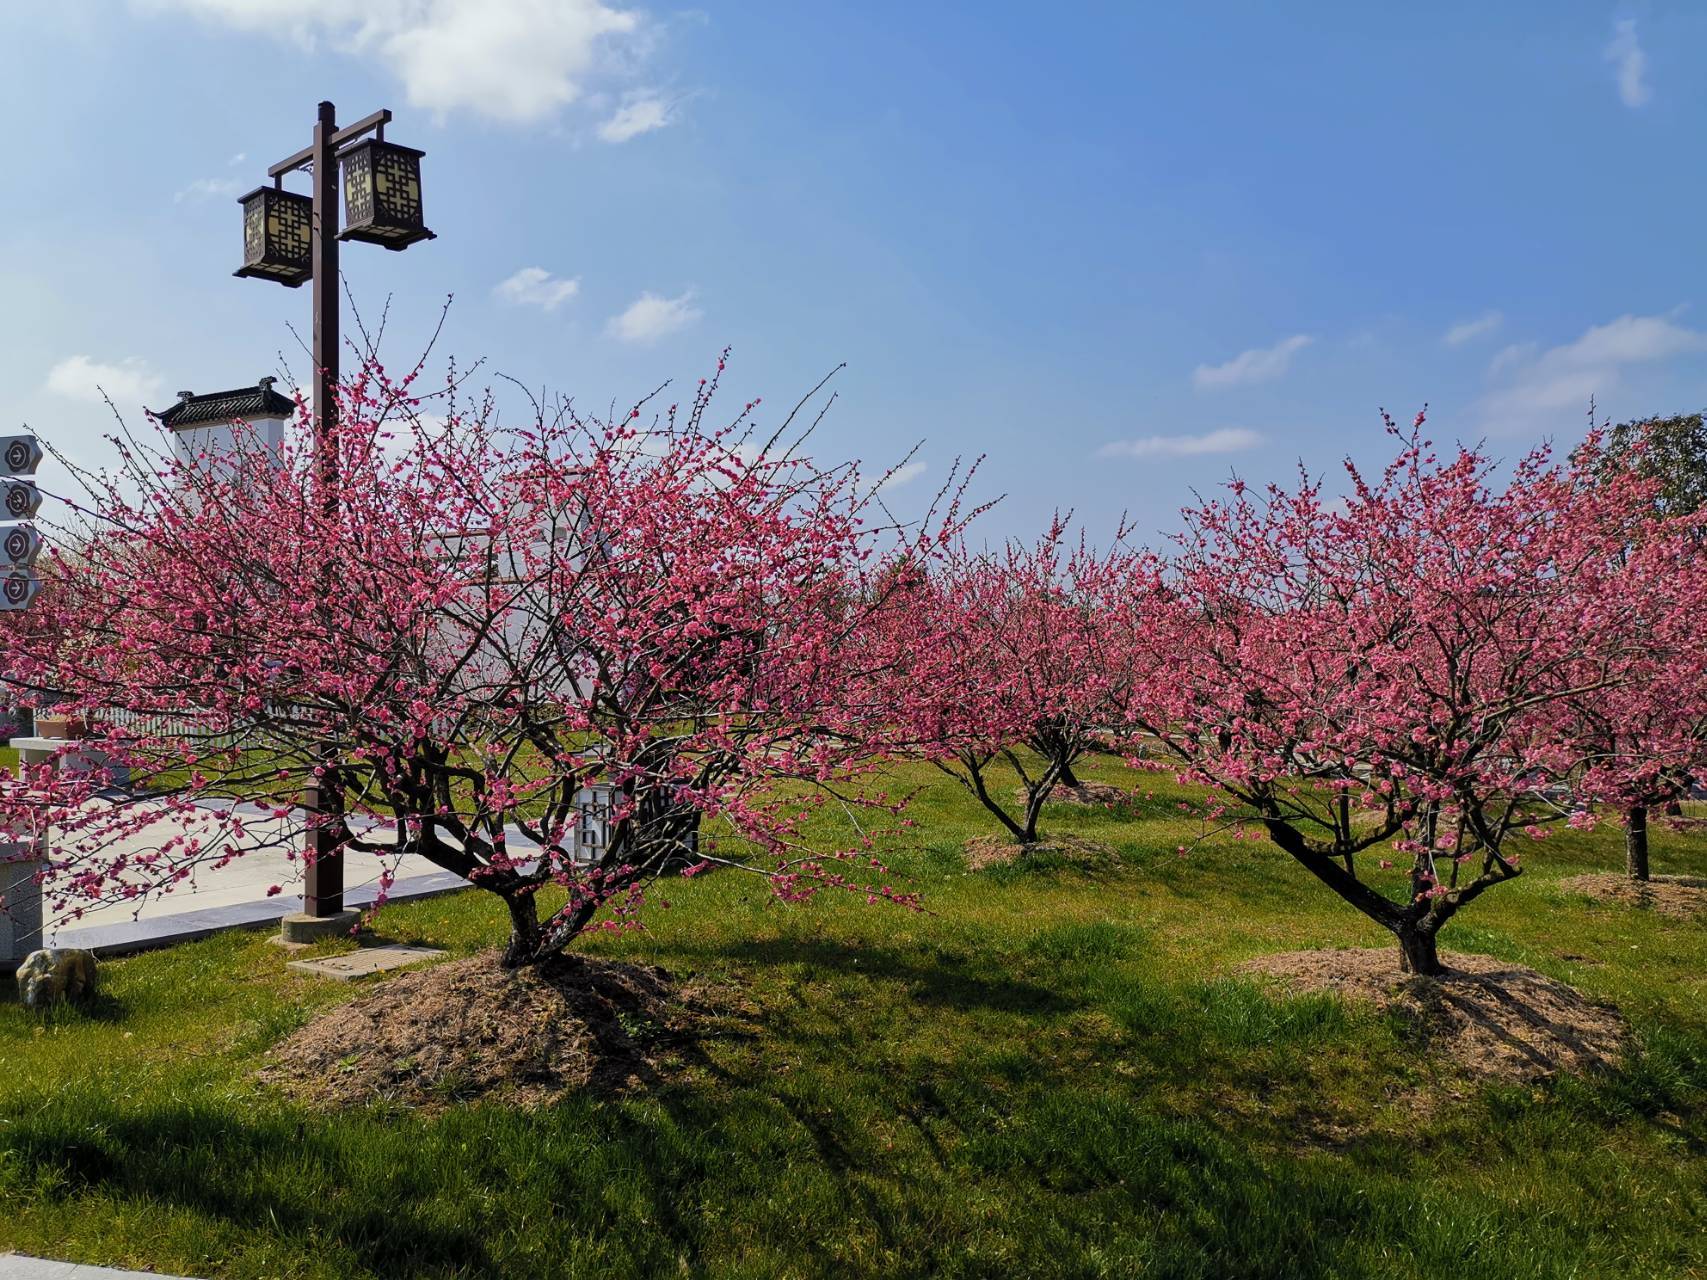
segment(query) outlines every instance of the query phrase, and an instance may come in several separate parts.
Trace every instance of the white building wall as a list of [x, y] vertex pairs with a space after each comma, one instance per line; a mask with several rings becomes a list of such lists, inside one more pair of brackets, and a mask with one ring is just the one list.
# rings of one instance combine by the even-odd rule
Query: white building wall
[[251, 449], [260, 444], [276, 453], [282, 450], [285, 420], [281, 417], [255, 419], [245, 424], [212, 422], [174, 429], [176, 455], [181, 462], [191, 463], [202, 453], [214, 457], [229, 456], [240, 446]]

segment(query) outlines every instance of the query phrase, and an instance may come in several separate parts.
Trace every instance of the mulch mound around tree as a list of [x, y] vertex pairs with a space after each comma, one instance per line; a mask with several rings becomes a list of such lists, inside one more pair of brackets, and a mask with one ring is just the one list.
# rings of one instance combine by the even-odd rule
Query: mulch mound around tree
[[1295, 991], [1329, 991], [1403, 1015], [1430, 1049], [1476, 1080], [1525, 1083], [1562, 1071], [1585, 1072], [1615, 1065], [1629, 1028], [1617, 1009], [1591, 1002], [1575, 989], [1528, 968], [1484, 956], [1443, 952], [1441, 958], [1450, 972], [1440, 977], [1421, 977], [1400, 973], [1395, 948], [1302, 951], [1260, 957], [1241, 966], [1242, 972], [1275, 977]]
[[969, 869], [975, 871], [1011, 864], [1039, 854], [1054, 854], [1074, 863], [1089, 866], [1105, 866], [1120, 863], [1120, 854], [1111, 846], [1086, 838], [1064, 834], [1050, 836], [1028, 844], [1018, 844], [1008, 835], [980, 835], [965, 841], [964, 852]]
[[504, 970], [493, 951], [388, 978], [355, 1000], [319, 1016], [276, 1047], [261, 1075], [301, 1100], [323, 1108], [383, 1100], [426, 1109], [488, 1096], [523, 1105], [540, 1105], [585, 1088], [618, 1093], [659, 1079], [683, 1061], [683, 1050], [748, 1008], [731, 989], [700, 981], [677, 985], [665, 969], [570, 955], [527, 970]]
[[[1064, 804], [1100, 808], [1116, 808], [1135, 801], [1136, 795], [1131, 789], [1100, 782], [1091, 781], [1072, 786], [1058, 783], [1051, 792], [1046, 803], [1053, 804]], [[1024, 788], [1016, 788], [1016, 798], [1023, 803], [1027, 798]]]
[[1595, 899], [1652, 910], [1662, 915], [1684, 919], [1707, 913], [1707, 878], [1680, 876], [1655, 876], [1645, 882], [1635, 882], [1625, 875], [1614, 873], [1595, 873], [1575, 876], [1561, 881], [1559, 887], [1566, 892], [1582, 894]]

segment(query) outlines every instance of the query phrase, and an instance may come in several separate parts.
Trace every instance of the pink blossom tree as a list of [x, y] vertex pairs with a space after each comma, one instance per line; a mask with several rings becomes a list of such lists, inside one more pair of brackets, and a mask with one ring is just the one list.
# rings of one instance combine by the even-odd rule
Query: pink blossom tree
[[[953, 545], [935, 572], [917, 579], [908, 595], [909, 609], [891, 612], [893, 653], [875, 665], [887, 675], [887, 693], [904, 743], [964, 786], [1022, 846], [1037, 842], [1041, 810], [1059, 784], [1077, 785], [1071, 769], [1115, 723], [1128, 698], [1131, 665], [1126, 658], [1134, 601], [1128, 593], [1133, 555], [1119, 550], [1100, 554], [1082, 539], [1070, 542], [1067, 523], [1059, 517], [1036, 543], [1010, 544], [996, 552], [973, 552], [962, 542]], [[1010, 798], [998, 775], [1001, 763], [1020, 781], [1018, 802]]]
[[[1676, 814], [1696, 781], [1707, 775], [1707, 559], [1701, 554], [1703, 516], [1697, 509], [1669, 516], [1659, 480], [1642, 469], [1639, 446], [1617, 457], [1615, 475], [1633, 501], [1649, 500], [1653, 523], [1621, 557], [1620, 570], [1631, 597], [1629, 624], [1634, 642], [1623, 681], [1588, 691], [1570, 701], [1560, 727], [1585, 762], [1577, 787], [1583, 802], [1608, 804], [1618, 811], [1625, 831], [1626, 873], [1636, 882], [1650, 879], [1649, 820], [1654, 810]], [[1604, 474], [1610, 472], [1607, 459], [1599, 460]], [[1594, 463], [1594, 455], [1585, 451], [1583, 462]]]
[[[1645, 684], [1634, 683], [1603, 691], [1602, 696], [1581, 699], [1576, 726], [1577, 747], [1586, 758], [1580, 796], [1615, 808], [1625, 831], [1625, 873], [1636, 883], [1650, 880], [1649, 821], [1655, 811], [1676, 815], [1698, 779], [1707, 774], [1707, 710], [1684, 679], [1700, 680], [1701, 652], [1698, 648], [1687, 656], [1675, 654], [1672, 661], [1640, 664], [1653, 673]], [[1675, 698], [1666, 697], [1667, 689], [1675, 691]]]
[[[1306, 476], [1290, 491], [1273, 485], [1259, 496], [1235, 481], [1228, 497], [1191, 509], [1169, 574], [1170, 609], [1153, 611], [1142, 663], [1147, 672], [1131, 715], [1190, 778], [1217, 788], [1212, 816], [1231, 824], [1254, 823], [1320, 881], [1396, 937], [1404, 970], [1440, 973], [1436, 935], [1459, 910], [1522, 870], [1516, 843], [1575, 811], [1567, 790], [1584, 763], [1558, 719], [1571, 700], [1627, 683], [1641, 645], [1620, 557], [1643, 536], [1645, 516], [1626, 481], [1599, 482], [1587, 466], [1555, 464], [1543, 450], [1521, 460], [1503, 482], [1488, 457], [1471, 448], [1438, 459], [1420, 435], [1422, 416], [1402, 443], [1397, 459], [1373, 480], [1348, 463], [1351, 495], [1336, 505]], [[1378, 873], [1397, 859], [1403, 883], [1385, 888]]]
[[[721, 430], [706, 424], [716, 379], [643, 425], [644, 405], [609, 423], [559, 409], [506, 432], [487, 401], [464, 404], [453, 381], [424, 413], [413, 375], [395, 384], [373, 365], [347, 387], [331, 453], [318, 463], [302, 420], [277, 454], [247, 440], [226, 456], [185, 461], [125, 439], [114, 475], [88, 478], [77, 550], [53, 556], [43, 614], [0, 638], [0, 668], [91, 725], [78, 757], [104, 766], [0, 778], [0, 809], [46, 816], [60, 835], [47, 891], [61, 913], [158, 892], [252, 847], [238, 801], [260, 801], [279, 818], [310, 789], [345, 797], [314, 812], [324, 847], [387, 858], [414, 853], [503, 899], [512, 922], [504, 963], [517, 967], [554, 956], [590, 925], [625, 926], [660, 875], [726, 865], [760, 873], [785, 900], [830, 887], [902, 901], [864, 835], [833, 849], [807, 848], [802, 826], [827, 793], [870, 767], [885, 736], [880, 711], [849, 692], [871, 684], [860, 636], [891, 609], [887, 561], [936, 544], [870, 520], [870, 494], [854, 466], [820, 467], [750, 430], [754, 404]], [[582, 798], [594, 783], [615, 797], [603, 849], [576, 848]], [[115, 799], [101, 788], [127, 774], [131, 794]], [[552, 885], [565, 897], [542, 913], [539, 892]], [[716, 818], [722, 838], [701, 840], [705, 820]], [[135, 837], [166, 831], [138, 854]], [[511, 847], [518, 827], [535, 849]]]

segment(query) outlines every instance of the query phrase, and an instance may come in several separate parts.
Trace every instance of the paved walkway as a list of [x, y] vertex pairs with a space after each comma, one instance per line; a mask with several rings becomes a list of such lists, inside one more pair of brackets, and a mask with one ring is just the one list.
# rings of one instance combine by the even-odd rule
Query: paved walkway
[[[88, 910], [78, 919], [54, 919], [51, 903], [44, 903], [44, 945], [87, 948], [106, 954], [143, 950], [203, 936], [232, 927], [263, 927], [302, 909], [302, 862], [286, 857], [286, 848], [301, 848], [301, 818], [277, 819], [257, 806], [239, 805], [235, 810], [244, 817], [247, 851], [221, 868], [200, 867], [168, 893], [150, 897], [140, 904], [126, 900]], [[383, 858], [373, 854], [351, 852], [345, 859], [346, 905], [357, 907], [369, 906], [377, 897], [381, 875], [390, 867], [395, 875], [387, 901], [409, 900], [465, 888], [467, 882], [419, 857]], [[163, 833], [152, 829], [131, 838], [138, 851], [158, 846]], [[512, 848], [524, 857], [536, 846], [513, 827], [508, 833]], [[270, 897], [267, 890], [277, 884], [283, 891]]]
[[153, 1272], [122, 1271], [103, 1267], [41, 1259], [10, 1253], [0, 1255], [0, 1280], [111, 1280], [122, 1280], [126, 1277], [144, 1278], [148, 1280], [191, 1280], [184, 1277], [172, 1277]]

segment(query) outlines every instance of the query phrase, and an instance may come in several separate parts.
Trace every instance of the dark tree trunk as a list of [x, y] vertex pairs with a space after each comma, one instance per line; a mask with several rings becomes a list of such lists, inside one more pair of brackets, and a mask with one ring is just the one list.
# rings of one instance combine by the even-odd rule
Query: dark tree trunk
[[1346, 858], [1344, 863], [1328, 854], [1313, 852], [1300, 833], [1283, 820], [1267, 818], [1262, 821], [1270, 837], [1278, 847], [1290, 855], [1344, 900], [1384, 928], [1397, 932], [1403, 925], [1403, 911], [1399, 906], [1359, 880], [1351, 869], [1351, 858]]
[[1414, 870], [1412, 881], [1413, 906], [1402, 907], [1358, 880], [1350, 866], [1351, 858], [1340, 859], [1311, 849], [1299, 832], [1283, 820], [1268, 818], [1263, 821], [1271, 839], [1340, 896], [1372, 920], [1394, 933], [1399, 944], [1401, 969], [1408, 973], [1437, 976], [1447, 971], [1438, 956], [1437, 933], [1463, 904], [1478, 895], [1484, 885], [1465, 890], [1452, 899], [1437, 901], [1425, 910], [1415, 905], [1415, 898], [1430, 886], [1420, 879], [1420, 872]]
[[984, 807], [1001, 822], [1003, 826], [1018, 844], [1035, 838], [1035, 818], [1032, 823], [1032, 835], [1028, 837], [1026, 831], [989, 792], [984, 773], [985, 762], [970, 754], [964, 754], [958, 759], [964, 773], [948, 772], [970, 790]]
[[[699, 830], [704, 813], [696, 807], [653, 796], [642, 800], [640, 813], [625, 822], [598, 864], [607, 877], [599, 892], [586, 895], [574, 905], [551, 917], [543, 927], [537, 924], [531, 895], [523, 903], [511, 901], [513, 938], [505, 962], [509, 968], [542, 963], [563, 952], [590, 925], [603, 905], [622, 897], [633, 884], [692, 865], [699, 858]], [[626, 864], [633, 870], [618, 874], [617, 868]]]
[[1626, 864], [1628, 876], [1639, 883], [1650, 880], [1648, 829], [1648, 812], [1646, 806], [1634, 806], [1627, 811], [1626, 840]]
[[1058, 779], [1060, 785], [1075, 789], [1082, 785], [1074, 772], [1070, 763], [1063, 763], [1060, 769]]
[[518, 893], [505, 898], [511, 918], [511, 935], [501, 961], [502, 967], [510, 969], [521, 968], [540, 959], [541, 932], [537, 914], [536, 899], [534, 893]]
[[1439, 959], [1436, 933], [1432, 930], [1411, 925], [1404, 925], [1396, 932], [1401, 955], [1401, 968], [1404, 972], [1419, 975], [1438, 976], [1446, 971]]
[[1044, 796], [1040, 787], [1029, 796], [1026, 809], [1024, 829], [1017, 838], [1022, 845], [1032, 845], [1038, 840], [1037, 827], [1043, 804]]

